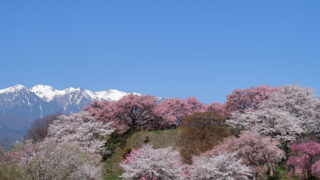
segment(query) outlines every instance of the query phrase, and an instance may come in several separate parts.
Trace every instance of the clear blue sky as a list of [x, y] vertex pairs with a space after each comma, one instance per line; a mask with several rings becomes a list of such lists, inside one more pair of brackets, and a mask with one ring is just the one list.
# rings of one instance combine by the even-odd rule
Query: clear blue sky
[[165, 97], [182, 97], [194, 96], [206, 103], [214, 101], [224, 102], [226, 94], [237, 88], [245, 88], [260, 85], [271, 85], [276, 86], [295, 83], [320, 90], [320, 1], [284, 0], [256, 1], [238, 0], [160, 0], [114, 0], [110, 1], [102, 0], [0, 0], [0, 88], [21, 84], [30, 87], [36, 84], [48, 84], [60, 89], [72, 86], [93, 90], [118, 89], [124, 91], [141, 93]]

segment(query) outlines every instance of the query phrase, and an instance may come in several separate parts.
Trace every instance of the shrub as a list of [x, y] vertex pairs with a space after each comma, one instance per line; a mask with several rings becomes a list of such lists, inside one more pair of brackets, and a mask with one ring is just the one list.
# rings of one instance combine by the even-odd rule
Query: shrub
[[214, 113], [206, 112], [208, 113], [196, 113], [192, 115], [188, 116], [183, 120], [181, 125], [179, 128], [180, 130], [178, 144], [181, 148], [180, 151], [184, 161], [191, 164], [191, 158], [193, 155], [197, 155], [201, 153], [209, 150], [220, 142], [225, 138], [231, 135], [231, 129], [224, 124], [225, 118]]
[[22, 169], [18, 166], [16, 162], [15, 163], [10, 155], [10, 153], [6, 152], [0, 146], [0, 179], [3, 180], [7, 180], [22, 179], [23, 177], [23, 173]]

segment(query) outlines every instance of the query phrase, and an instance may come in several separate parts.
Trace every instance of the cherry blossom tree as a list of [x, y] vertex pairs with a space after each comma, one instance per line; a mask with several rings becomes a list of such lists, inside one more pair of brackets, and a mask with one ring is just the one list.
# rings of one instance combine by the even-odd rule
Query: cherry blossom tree
[[288, 85], [280, 88], [275, 92], [273, 94], [271, 98], [262, 102], [257, 110], [253, 112], [240, 113], [238, 112], [232, 113], [231, 118], [226, 122], [233, 127], [243, 127], [247, 129], [251, 129], [265, 135], [268, 135], [283, 142], [291, 142], [297, 140], [302, 134], [311, 133], [318, 134], [320, 129], [320, 117], [319, 112], [320, 100], [314, 95], [314, 91], [311, 89], [305, 88], [295, 85]]
[[85, 110], [92, 114], [96, 119], [98, 121], [106, 122], [110, 122], [112, 126], [116, 128], [119, 134], [121, 134], [129, 130], [133, 131], [137, 129], [152, 129], [155, 125], [153, 124], [161, 124], [162, 119], [157, 115], [155, 110], [158, 100], [155, 96], [144, 96], [131, 94], [131, 95], [126, 96], [118, 101], [114, 102], [107, 101], [97, 102], [94, 103], [90, 106], [85, 108]]
[[258, 86], [260, 87], [256, 87], [245, 89], [237, 89], [227, 96], [226, 109], [226, 111], [228, 114], [232, 112], [238, 111], [242, 113], [245, 112], [252, 111], [257, 109], [260, 103], [270, 98], [273, 93], [277, 91], [277, 88], [268, 86]]
[[32, 153], [24, 153], [20, 158], [19, 162], [19, 166], [23, 169], [24, 175], [24, 179], [29, 179], [46, 180], [50, 179], [63, 180], [85, 180], [89, 179], [96, 180], [102, 179], [101, 174], [101, 167], [99, 162], [100, 158], [97, 156], [80, 150], [80, 148], [75, 144], [70, 144], [58, 143], [54, 140], [50, 139], [45, 139], [44, 141], [34, 144], [30, 142], [26, 142], [23, 149], [32, 149]]
[[59, 117], [51, 124], [49, 128], [48, 137], [54, 140], [59, 143], [75, 143], [80, 146], [81, 149], [92, 153], [98, 153], [104, 155], [110, 153], [106, 150], [105, 145], [109, 136], [114, 132], [114, 128], [112, 128], [110, 123], [99, 122], [95, 120], [93, 116], [86, 112], [81, 112], [79, 113], [70, 115], [70, 116], [63, 115]]
[[298, 144], [292, 145], [290, 149], [291, 151], [291, 155], [288, 160], [286, 164], [289, 168], [290, 168], [292, 176], [294, 174], [304, 178], [308, 178], [310, 179], [314, 174], [317, 178], [319, 171], [319, 167], [320, 161], [316, 162], [320, 157], [320, 144], [315, 142], [307, 142], [309, 143]]
[[221, 116], [227, 116], [226, 107], [226, 105], [224, 104], [222, 104], [214, 102], [209, 104], [206, 107], [205, 111], [208, 112], [212, 112], [220, 115]]
[[273, 171], [273, 169], [281, 160], [285, 158], [285, 154], [278, 146], [279, 142], [271, 140], [270, 137], [263, 136], [258, 133], [254, 131], [243, 131], [238, 138], [234, 136], [229, 138], [225, 140], [220, 144], [216, 146], [211, 150], [202, 154], [204, 156], [211, 157], [218, 154], [222, 152], [236, 153], [237, 157], [243, 160], [244, 164], [256, 170], [257, 172], [262, 170], [263, 171], [258, 173], [263, 173], [267, 170], [271, 170], [271, 176]]
[[113, 120], [115, 103], [114, 101], [110, 101], [106, 100], [104, 101], [95, 101], [90, 105], [92, 106], [86, 106], [84, 107], [84, 111], [88, 112], [93, 116], [95, 117], [96, 121], [107, 122], [112, 122]]
[[132, 94], [125, 97], [118, 101], [114, 102], [107, 101], [95, 102], [90, 106], [85, 108], [85, 111], [89, 112], [95, 117], [97, 121], [111, 122], [111, 125], [117, 129], [119, 134], [121, 134], [128, 131], [141, 130], [141, 129], [145, 130], [164, 129], [176, 126], [180, 123], [181, 119], [190, 114], [203, 110], [205, 106], [194, 98], [188, 98], [187, 100], [175, 99], [170, 98], [160, 101], [155, 97], [151, 96], [147, 96], [135, 95]]
[[249, 167], [243, 164], [241, 159], [237, 159], [235, 153], [224, 153], [213, 157], [209, 157], [209, 158], [205, 156], [195, 157], [193, 159], [193, 163], [189, 171], [190, 173], [190, 179], [209, 180], [213, 179], [218, 180], [227, 180], [225, 179], [232, 180], [247, 180], [251, 178], [252, 176], [252, 172]]
[[131, 153], [127, 155], [124, 161], [119, 164], [123, 168], [124, 172], [121, 176], [123, 178], [129, 180], [143, 179], [158, 180], [164, 179], [171, 180], [181, 179], [181, 171], [183, 167], [180, 158], [179, 152], [175, 151], [170, 147], [159, 149], [153, 149], [151, 145], [146, 145], [139, 149], [134, 149]]
[[253, 112], [240, 113], [238, 112], [233, 113], [229, 120], [226, 121], [227, 124], [235, 128], [240, 127], [247, 129], [256, 131], [263, 135], [270, 136], [275, 139], [285, 143], [290, 142], [296, 141], [297, 139], [304, 131], [299, 124], [298, 119], [293, 116], [289, 113], [276, 108], [263, 108]]
[[316, 177], [316, 178], [320, 179], [320, 161], [315, 162], [311, 167], [311, 170], [312, 176]]
[[158, 120], [154, 110], [156, 106], [157, 100], [157, 98], [152, 96], [129, 95], [114, 103], [115, 107], [114, 114], [114, 119], [115, 121], [119, 121], [129, 126], [129, 128], [133, 131], [137, 129], [139, 127], [144, 127], [149, 128], [149, 126], [151, 126], [153, 122]]
[[156, 109], [157, 114], [164, 119], [169, 122], [173, 125], [179, 125], [182, 120], [185, 117], [196, 112], [200, 112], [205, 110], [205, 105], [193, 97], [189, 97], [187, 100], [183, 100], [178, 98], [169, 98], [164, 100], [159, 103]]
[[318, 134], [320, 131], [320, 102], [319, 98], [315, 96], [315, 90], [308, 88], [303, 87], [296, 85], [289, 85], [281, 87], [277, 92], [273, 93], [273, 97], [261, 104], [261, 109], [272, 108], [280, 109], [284, 111], [289, 113], [289, 114], [297, 119], [301, 128], [308, 133], [314, 133]]

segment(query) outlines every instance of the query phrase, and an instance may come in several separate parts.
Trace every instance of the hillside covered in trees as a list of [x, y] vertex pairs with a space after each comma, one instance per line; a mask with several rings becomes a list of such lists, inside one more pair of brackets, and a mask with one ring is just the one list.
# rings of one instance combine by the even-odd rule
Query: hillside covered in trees
[[185, 100], [177, 98], [160, 99], [153, 96], [130, 94], [117, 101], [97, 101], [84, 108], [82, 112], [70, 115], [55, 114], [35, 121], [22, 142], [17, 143], [13, 149], [0, 149], [0, 179], [35, 180], [98, 180], [102, 179], [149, 180], [242, 180], [259, 179], [263, 180], [316, 179], [320, 179], [320, 100], [315, 94], [315, 90], [295, 85], [288, 85], [279, 87], [262, 86], [245, 89], [237, 89], [227, 96], [227, 101], [223, 104], [217, 103], [205, 104], [192, 97]]

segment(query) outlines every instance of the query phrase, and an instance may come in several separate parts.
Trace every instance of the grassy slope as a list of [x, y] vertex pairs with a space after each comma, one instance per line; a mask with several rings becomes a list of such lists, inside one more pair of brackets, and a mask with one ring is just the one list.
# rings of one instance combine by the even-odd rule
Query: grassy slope
[[121, 167], [120, 169], [119, 164], [123, 159], [123, 155], [129, 150], [127, 149], [136, 148], [140, 148], [146, 142], [144, 142], [148, 135], [149, 143], [154, 146], [153, 147], [157, 148], [168, 147], [166, 146], [171, 146], [175, 148], [177, 147], [176, 144], [178, 137], [178, 129], [172, 129], [168, 130], [146, 131], [141, 131], [133, 133], [129, 138], [127, 138], [124, 144], [118, 146], [115, 150], [115, 151], [110, 158], [108, 158], [105, 162], [104, 175], [104, 179], [109, 180], [118, 180], [122, 172]]
[[[135, 148], [140, 148], [146, 142], [144, 142], [147, 136], [151, 145], [156, 148], [160, 148], [164, 147], [171, 146], [178, 150], [177, 141], [178, 141], [179, 129], [172, 129], [168, 130], [145, 131], [134, 132], [131, 136], [126, 139], [124, 144], [121, 145], [117, 144], [117, 147], [111, 157], [105, 161], [104, 174], [104, 180], [121, 180], [120, 175], [122, 174], [122, 170], [118, 164], [123, 160], [123, 155], [127, 153], [128, 149]], [[297, 180], [300, 178], [288, 176], [288, 171], [281, 166], [276, 169], [277, 176], [266, 178], [272, 180]]]

